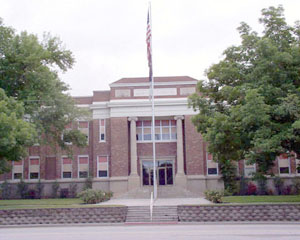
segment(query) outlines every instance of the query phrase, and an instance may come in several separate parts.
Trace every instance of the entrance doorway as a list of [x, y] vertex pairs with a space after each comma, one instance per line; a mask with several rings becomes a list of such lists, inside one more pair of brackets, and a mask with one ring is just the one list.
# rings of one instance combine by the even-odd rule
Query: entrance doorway
[[[172, 160], [164, 160], [162, 161], [157, 161], [156, 164], [156, 170], [157, 184], [161, 186], [166, 185], [173, 185], [173, 169], [174, 169]], [[143, 185], [145, 186], [149, 185], [153, 185], [153, 162], [149, 161], [142, 161], [142, 173]]]

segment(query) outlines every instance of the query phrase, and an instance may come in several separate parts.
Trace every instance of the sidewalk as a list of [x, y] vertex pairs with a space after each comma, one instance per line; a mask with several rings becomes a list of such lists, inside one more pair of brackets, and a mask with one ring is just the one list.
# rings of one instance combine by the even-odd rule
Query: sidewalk
[[[154, 201], [154, 206], [169, 206], [188, 205], [203, 205], [212, 204], [211, 202], [203, 198], [198, 197], [200, 198], [159, 198]], [[108, 205], [115, 205], [136, 206], [149, 206], [150, 204], [150, 199], [112, 199], [106, 202], [100, 203], [98, 204], [103, 206]]]

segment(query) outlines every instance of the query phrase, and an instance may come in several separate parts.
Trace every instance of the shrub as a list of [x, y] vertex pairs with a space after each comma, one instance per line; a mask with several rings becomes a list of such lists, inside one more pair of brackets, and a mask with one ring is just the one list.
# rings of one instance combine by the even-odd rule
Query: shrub
[[267, 178], [264, 176], [260, 176], [256, 177], [256, 178], [258, 185], [258, 194], [261, 195], [266, 195], [267, 191]]
[[23, 179], [21, 179], [19, 183], [17, 185], [17, 193], [21, 196], [19, 197], [23, 199], [27, 198], [28, 194], [28, 184], [23, 181]]
[[251, 182], [249, 182], [247, 188], [247, 195], [256, 195], [257, 193], [257, 188], [255, 184]]
[[62, 188], [60, 192], [60, 198], [68, 198], [69, 196], [69, 189], [67, 188]]
[[37, 194], [35, 190], [34, 189], [30, 189], [26, 192], [25, 197], [26, 198], [31, 199], [35, 199], [37, 196]]
[[112, 192], [104, 192], [100, 190], [87, 189], [77, 194], [78, 197], [82, 199], [85, 204], [93, 204], [98, 203], [109, 200], [112, 196], [113, 195]]
[[69, 197], [74, 198], [76, 197], [77, 191], [77, 183], [72, 182], [69, 186]]
[[300, 194], [300, 178], [294, 178], [292, 181], [292, 185], [294, 193], [295, 194]]
[[58, 196], [58, 192], [60, 187], [58, 182], [56, 181], [55, 181], [52, 186], [52, 196], [53, 198], [57, 198]]
[[40, 180], [39, 180], [37, 184], [36, 185], [36, 193], [35, 197], [39, 199], [42, 197], [44, 187], [44, 183], [43, 185]]
[[92, 183], [92, 178], [89, 174], [89, 177], [86, 178], [85, 181], [84, 185], [83, 190], [90, 189], [92, 189], [92, 185], [93, 181]]
[[291, 195], [292, 193], [292, 187], [291, 186], [287, 186], [283, 188], [282, 193], [284, 195]]
[[205, 196], [207, 200], [208, 198], [208, 200], [213, 202], [214, 203], [222, 203], [222, 198], [224, 195], [224, 193], [220, 191], [216, 190], [209, 190], [205, 191]]
[[273, 182], [278, 195], [281, 195], [283, 190], [284, 184], [283, 180], [279, 176], [275, 176], [277, 177], [274, 177]]
[[247, 179], [243, 176], [241, 176], [239, 183], [239, 195], [246, 195], [248, 191], [248, 183]]
[[4, 199], [9, 199], [11, 196], [11, 184], [8, 183], [6, 179], [1, 185], [1, 198]]

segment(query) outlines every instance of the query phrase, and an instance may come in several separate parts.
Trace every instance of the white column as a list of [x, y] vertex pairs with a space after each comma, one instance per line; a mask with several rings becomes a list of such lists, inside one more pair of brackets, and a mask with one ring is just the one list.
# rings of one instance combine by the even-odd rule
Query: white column
[[177, 132], [177, 175], [184, 175], [184, 161], [183, 144], [183, 139], [182, 124], [182, 120], [185, 118], [182, 116], [175, 116], [174, 119], [176, 120]]
[[130, 176], [137, 176], [137, 151], [136, 134], [136, 121], [139, 119], [136, 117], [130, 117], [129, 116], [128, 121], [130, 121], [130, 161], [131, 165], [130, 172]]

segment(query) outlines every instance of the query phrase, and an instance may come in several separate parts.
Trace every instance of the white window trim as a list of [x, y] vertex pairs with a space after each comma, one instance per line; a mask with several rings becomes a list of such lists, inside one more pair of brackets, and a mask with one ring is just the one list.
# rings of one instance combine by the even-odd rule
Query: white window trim
[[289, 173], [280, 173], [280, 166], [279, 161], [280, 163], [280, 159], [281, 158], [277, 157], [278, 167], [278, 172], [280, 176], [287, 176], [291, 175], [291, 161], [290, 157], [287, 158], [289, 163]]
[[[98, 155], [97, 158], [97, 178], [104, 179], [109, 178], [109, 156], [107, 155]], [[100, 177], [99, 174], [99, 157], [106, 157], [107, 159], [107, 176], [105, 177]]]
[[[88, 167], [88, 170], [87, 177], [89, 177], [89, 155], [78, 155], [77, 160], [77, 178], [80, 179], [79, 172], [80, 172], [79, 169], [79, 164], [80, 166], [79, 159], [81, 157], [87, 157], [88, 159], [88, 165], [87, 163]], [[82, 179], [84, 179], [83, 177]]]
[[[246, 163], [247, 161], [248, 160], [244, 160], [244, 177], [252, 177], [250, 176], [246, 176], [245, 173], [246, 166], [250, 166]], [[254, 168], [254, 169], [255, 174], [257, 169], [256, 168], [256, 164], [253, 164]]]
[[[106, 119], [102, 118], [103, 119], [99, 119], [99, 142], [102, 142], [100, 143], [106, 142]], [[101, 131], [101, 120], [104, 120], [104, 140], [101, 140], [101, 136], [102, 132]]]
[[208, 152], [206, 152], [206, 168], [207, 176], [218, 176], [219, 174], [219, 166], [217, 162], [215, 162], [217, 164], [216, 170], [217, 168], [217, 174], [209, 174], [208, 171], [208, 161], [210, 161], [214, 162], [213, 160], [208, 160]]
[[[171, 123], [171, 119], [164, 119], [162, 120], [154, 120], [156, 121], [160, 121], [160, 125], [159, 126], [155, 126], [155, 129], [159, 128], [160, 130], [160, 140], [155, 140], [155, 142], [177, 142], [177, 136], [176, 134], [176, 139], [172, 139], [172, 128], [176, 128], [177, 127], [176, 125], [172, 126]], [[170, 139], [162, 139], [162, 131], [163, 127], [168, 127], [166, 126], [162, 126], [162, 121], [163, 121], [165, 120], [169, 121], [169, 127], [168, 125], [169, 131], [169, 135]], [[139, 120], [142, 122], [142, 126], [138, 126], [135, 128], [139, 128], [142, 129], [142, 138], [144, 138], [144, 129], [147, 128], [151, 130], [152, 128], [152, 122], [150, 119], [151, 123], [151, 126], [144, 126], [144, 121], [148, 121], [146, 120]], [[138, 143], [150, 143], [154, 141], [150, 140], [147, 140], [141, 139], [143, 140], [137, 140]], [[155, 132], [154, 130], [154, 135], [156, 135]]]
[[[68, 145], [72, 145], [72, 142], [64, 142], [64, 144]], [[70, 131], [73, 129], [71, 128], [65, 128], [64, 131]], [[64, 139], [64, 133], [62, 133], [61, 136], [62, 142]]]
[[66, 155], [62, 155], [61, 158], [61, 179], [72, 179], [73, 177], [73, 159], [71, 159], [71, 166], [72, 164], [71, 173], [71, 178], [64, 178], [63, 175], [63, 171], [64, 173], [63, 168], [63, 164], [64, 166], [63, 162], [63, 158], [71, 158]]
[[[88, 129], [87, 134], [87, 145], [89, 145], [89, 121], [80, 120], [79, 122], [78, 120], [78, 129], [80, 132], [80, 129]], [[82, 122], [87, 122], [88, 123], [88, 127], [86, 128], [79, 128], [79, 123]]]
[[[29, 157], [28, 168], [28, 179], [31, 180], [39, 180], [40, 178], [40, 156], [31, 156]], [[30, 176], [30, 172], [31, 174], [30, 169], [30, 165], [31, 167], [30, 160], [32, 159], [39, 159], [39, 166], [38, 170], [39, 168], [38, 174], [38, 178], [36, 179], [31, 179]]]
[[[12, 161], [12, 166], [13, 164], [12, 169], [12, 180], [18, 180], [20, 179], [15, 179], [14, 176], [14, 162], [16, 161]], [[24, 159], [20, 160], [22, 161], [22, 175], [21, 179], [25, 178], [24, 177]]]
[[300, 172], [299, 174], [297, 168], [298, 166], [299, 164], [300, 166], [300, 159], [297, 158], [297, 155], [295, 158], [296, 170], [295, 168], [296, 174], [296, 175], [300, 175]]

